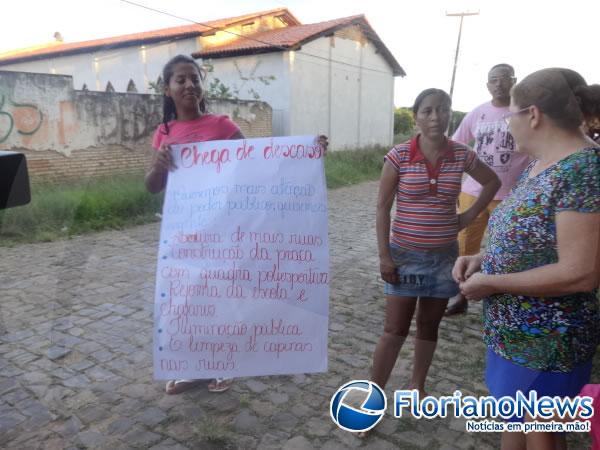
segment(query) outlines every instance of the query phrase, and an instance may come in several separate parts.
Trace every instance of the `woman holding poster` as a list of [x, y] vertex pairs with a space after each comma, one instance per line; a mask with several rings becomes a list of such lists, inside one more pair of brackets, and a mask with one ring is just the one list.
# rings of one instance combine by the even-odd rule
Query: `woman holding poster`
[[[381, 177], [377, 207], [377, 232], [381, 277], [385, 281], [386, 309], [384, 329], [373, 356], [372, 380], [383, 388], [387, 382], [401, 348], [408, 334], [413, 315], [417, 309], [414, 362], [410, 388], [419, 390], [421, 396], [425, 395], [425, 380], [436, 346], [439, 325], [449, 298], [458, 293], [458, 285], [452, 280], [451, 271], [457, 256], [457, 233], [476, 217], [491, 200], [500, 186], [497, 176], [487, 165], [480, 162], [474, 152], [466, 146], [449, 140], [444, 134], [449, 124], [451, 101], [447, 93], [438, 89], [427, 89], [418, 96], [413, 107], [413, 113], [420, 133], [409, 141], [394, 147], [386, 156]], [[483, 190], [471, 209], [462, 214], [456, 213], [456, 200], [460, 192], [461, 179], [465, 171], [483, 186]], [[396, 212], [390, 229], [390, 211], [395, 198]]]
[[[152, 145], [156, 151], [153, 163], [145, 178], [146, 189], [155, 194], [165, 189], [169, 171], [176, 169], [173, 163], [169, 145], [216, 140], [245, 139], [237, 125], [226, 116], [221, 116], [208, 113], [201, 81], [205, 80], [205, 73], [191, 57], [179, 55], [171, 59], [164, 67], [162, 77], [164, 81], [163, 108], [163, 122], [155, 131]], [[170, 380], [166, 386], [166, 394], [178, 394], [198, 385], [203, 380]], [[232, 380], [219, 378], [208, 383], [208, 390], [212, 392], [223, 392], [229, 389]]]
[[[165, 83], [163, 101], [163, 122], [154, 133], [153, 146], [156, 151], [153, 163], [145, 178], [146, 189], [154, 194], [166, 189], [169, 172], [176, 169], [171, 147], [178, 144], [197, 143], [209, 141], [245, 139], [238, 126], [226, 116], [220, 116], [208, 113], [202, 86], [205, 74], [195, 61], [187, 56], [179, 55], [170, 60], [164, 68], [162, 77]], [[230, 150], [211, 150], [202, 154], [196, 153], [190, 149], [183, 149], [179, 170], [183, 171], [194, 165], [210, 165], [218, 174], [224, 168], [223, 164], [230, 161], [225, 153]], [[177, 394], [198, 385], [203, 380], [183, 379], [168, 381], [165, 391], [169, 394]], [[231, 386], [231, 379], [218, 378], [207, 384], [210, 392], [224, 392]], [[318, 148], [318, 157], [324, 155], [328, 144], [326, 136], [320, 136], [313, 144], [311, 148]], [[299, 148], [290, 148], [284, 157], [295, 158], [314, 158], [313, 154], [300, 154]], [[189, 234], [186, 239], [210, 239], [210, 235]], [[181, 287], [180, 292], [187, 298], [188, 293]], [[192, 218], [202, 215], [199, 211], [195, 211]], [[237, 204], [230, 198], [231, 208]], [[238, 153], [241, 149], [244, 156], [244, 147], [239, 147]], [[158, 351], [163, 351], [162, 346], [157, 346]], [[164, 331], [157, 328], [157, 333]], [[270, 149], [273, 154], [276, 149]]]

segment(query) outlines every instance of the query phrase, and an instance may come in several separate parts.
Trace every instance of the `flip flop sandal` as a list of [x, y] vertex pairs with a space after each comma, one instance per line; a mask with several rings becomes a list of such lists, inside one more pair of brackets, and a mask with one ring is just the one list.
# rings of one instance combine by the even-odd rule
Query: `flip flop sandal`
[[468, 302], [463, 303], [465, 304], [454, 304], [448, 307], [445, 312], [443, 316], [451, 316], [453, 315], [466, 313], [468, 310]]
[[194, 388], [202, 384], [206, 384], [206, 380], [171, 380], [166, 383], [165, 390], [166, 394], [173, 395], [179, 394]]
[[219, 393], [224, 392], [228, 390], [231, 386], [233, 382], [233, 378], [217, 378], [209, 383], [208, 388], [208, 392]]

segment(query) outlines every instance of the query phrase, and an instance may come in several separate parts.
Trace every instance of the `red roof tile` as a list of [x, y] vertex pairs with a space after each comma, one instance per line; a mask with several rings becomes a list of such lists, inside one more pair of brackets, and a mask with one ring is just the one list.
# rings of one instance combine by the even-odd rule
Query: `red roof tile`
[[331, 34], [339, 29], [354, 25], [358, 25], [367, 38], [373, 43], [393, 69], [395, 75], [405, 76], [404, 71], [363, 15], [358, 15], [317, 23], [291, 26], [272, 30], [259, 32], [251, 35], [241, 36], [232, 42], [216, 46], [211, 46], [191, 55], [195, 58], [219, 58], [278, 51], [296, 50], [306, 43], [325, 35]]
[[297, 18], [290, 13], [287, 8], [277, 8], [271, 10], [205, 22], [207, 26], [196, 24], [174, 27], [151, 31], [124, 35], [113, 37], [73, 43], [66, 43], [49, 46], [43, 48], [25, 49], [21, 52], [15, 51], [6, 52], [5, 58], [0, 55], [0, 65], [3, 65], [50, 57], [65, 56], [65, 55], [103, 50], [128, 46], [147, 44], [164, 40], [198, 36], [208, 32], [214, 32], [215, 28], [219, 29], [236, 23], [263, 16], [280, 13], [286, 17], [292, 25], [300, 24]]

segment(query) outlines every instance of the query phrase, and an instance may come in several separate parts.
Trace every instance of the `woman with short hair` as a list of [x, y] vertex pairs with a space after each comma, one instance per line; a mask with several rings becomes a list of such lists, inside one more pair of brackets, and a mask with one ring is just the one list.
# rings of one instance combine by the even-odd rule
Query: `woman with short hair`
[[[598, 110], [600, 85], [588, 86], [580, 75], [572, 70], [555, 68], [536, 71], [512, 88], [510, 111], [505, 118], [519, 150], [535, 159], [525, 171], [508, 198], [497, 207], [490, 218], [488, 247], [483, 254], [459, 257], [452, 272], [467, 299], [484, 299], [484, 340], [488, 347], [486, 374], [486, 382], [492, 395], [498, 398], [505, 396], [515, 397], [516, 391], [522, 391], [526, 398], [533, 389], [540, 396], [573, 397], [589, 381], [593, 356], [600, 341], [600, 306], [596, 296], [600, 278], [600, 147], [583, 132], [584, 111]], [[565, 435], [556, 433], [503, 433], [502, 450], [566, 448]], [[524, 420], [521, 416], [510, 420]]]

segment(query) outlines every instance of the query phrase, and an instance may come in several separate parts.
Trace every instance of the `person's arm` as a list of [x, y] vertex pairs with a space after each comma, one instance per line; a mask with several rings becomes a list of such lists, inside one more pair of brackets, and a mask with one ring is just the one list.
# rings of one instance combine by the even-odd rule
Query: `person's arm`
[[471, 111], [464, 117], [459, 126], [455, 131], [451, 138], [453, 141], [461, 143], [465, 145], [471, 145], [475, 138], [472, 132], [473, 125], [473, 121], [475, 117], [474, 111]]
[[376, 227], [381, 276], [383, 280], [392, 283], [398, 283], [398, 278], [396, 271], [396, 267], [391, 256], [389, 247], [391, 211], [396, 192], [398, 180], [398, 172], [388, 161], [384, 162], [380, 181], [376, 214]]
[[581, 292], [588, 292], [598, 287], [600, 283], [600, 213], [590, 213], [570, 211], [561, 211], [556, 216], [558, 262], [517, 273], [493, 275], [485, 275], [477, 272], [461, 285], [461, 291], [470, 299], [476, 299], [488, 296], [495, 293], [506, 293], [515, 295], [536, 296], [558, 296]]
[[[167, 145], [163, 144], [155, 154], [150, 170], [145, 174], [145, 185], [147, 190], [152, 193], [158, 193], [165, 189], [169, 171], [176, 169], [176, 167], [173, 162], [170, 147]], [[245, 137], [239, 129], [235, 129], [237, 130], [228, 138], [232, 140], [245, 139]]]
[[155, 152], [152, 164], [150, 169], [145, 176], [145, 185], [147, 190], [152, 193], [158, 193], [165, 189], [167, 181], [168, 173], [170, 170], [174, 170], [176, 167], [173, 162], [170, 148], [167, 144], [162, 144], [159, 150]]
[[473, 168], [466, 172], [477, 182], [482, 185], [482, 189], [478, 197], [471, 207], [463, 213], [459, 214], [459, 229], [463, 229], [476, 218], [483, 209], [493, 200], [496, 193], [501, 188], [501, 182], [495, 172], [488, 166], [475, 158]]

